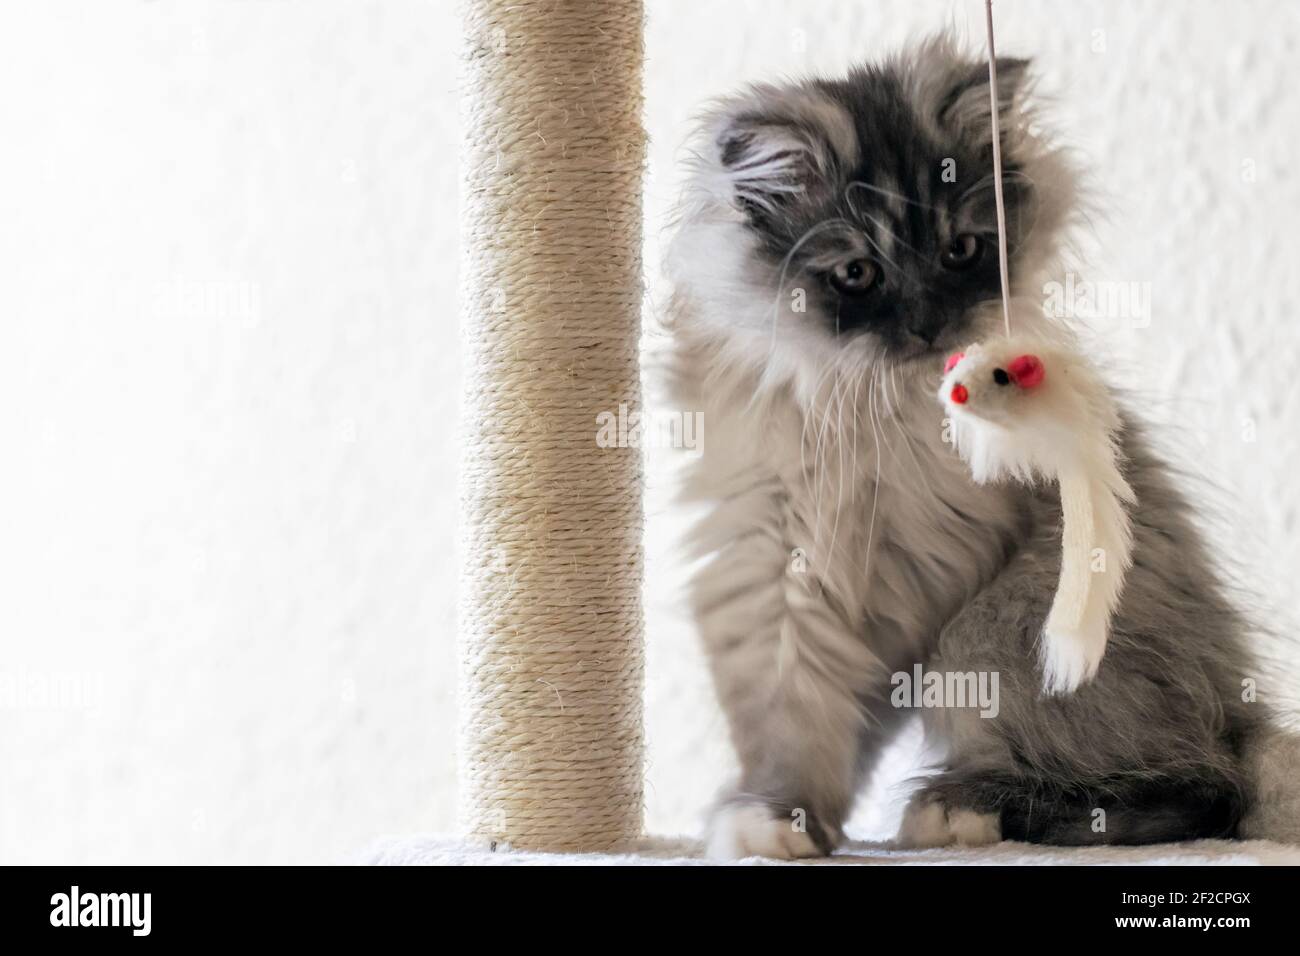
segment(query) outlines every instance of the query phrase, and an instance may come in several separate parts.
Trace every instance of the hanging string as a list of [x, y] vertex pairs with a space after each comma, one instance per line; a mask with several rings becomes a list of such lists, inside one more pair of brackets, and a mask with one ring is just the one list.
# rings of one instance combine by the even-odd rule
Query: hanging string
[[1001, 293], [1005, 334], [1011, 336], [1009, 296], [1009, 275], [1002, 173], [996, 55], [994, 39], [992, 0], [985, 0], [992, 126], [992, 137], [998, 249]]

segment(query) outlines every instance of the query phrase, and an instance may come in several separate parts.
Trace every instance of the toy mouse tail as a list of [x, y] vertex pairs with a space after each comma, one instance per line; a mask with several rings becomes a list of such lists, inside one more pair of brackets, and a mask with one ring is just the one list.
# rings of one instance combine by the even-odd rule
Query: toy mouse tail
[[1039, 650], [1045, 691], [1050, 694], [1070, 693], [1097, 674], [1109, 637], [1111, 617], [1119, 601], [1126, 572], [1132, 563], [1132, 533], [1125, 502], [1132, 500], [1132, 492], [1112, 464], [1110, 473], [1089, 475], [1080, 469], [1064, 469], [1059, 476], [1062, 507], [1062, 562], [1057, 592], [1046, 622]]

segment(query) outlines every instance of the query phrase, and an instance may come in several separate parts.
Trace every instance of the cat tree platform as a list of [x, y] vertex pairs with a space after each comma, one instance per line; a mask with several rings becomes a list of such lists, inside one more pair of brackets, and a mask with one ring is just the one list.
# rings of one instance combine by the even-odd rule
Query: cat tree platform
[[[923, 850], [898, 850], [881, 843], [852, 842], [831, 857], [813, 860], [777, 861], [758, 858], [743, 859], [731, 865], [771, 866], [881, 865], [886, 866], [1018, 865], [1149, 866], [1247, 866], [1300, 865], [1300, 847], [1264, 841], [1201, 840], [1192, 842], [1143, 846], [1068, 848], [1005, 842], [982, 848], [946, 848]], [[499, 848], [495, 851], [444, 836], [417, 835], [379, 839], [348, 861], [353, 864], [399, 866], [445, 866], [468, 865], [499, 866], [697, 866], [714, 865], [703, 856], [703, 844], [692, 839], [644, 838], [623, 853], [552, 853]]]

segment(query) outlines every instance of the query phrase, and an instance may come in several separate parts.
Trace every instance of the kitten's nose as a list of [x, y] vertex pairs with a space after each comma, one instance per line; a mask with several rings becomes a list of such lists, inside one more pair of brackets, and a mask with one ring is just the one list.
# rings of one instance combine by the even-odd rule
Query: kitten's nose
[[928, 347], [933, 346], [952, 316], [947, 308], [942, 304], [926, 303], [906, 319], [905, 327], [909, 335], [921, 341]]
[[937, 337], [941, 326], [937, 323], [930, 323], [919, 321], [914, 321], [907, 324], [907, 330], [910, 335], [920, 339], [928, 346], [932, 346]]

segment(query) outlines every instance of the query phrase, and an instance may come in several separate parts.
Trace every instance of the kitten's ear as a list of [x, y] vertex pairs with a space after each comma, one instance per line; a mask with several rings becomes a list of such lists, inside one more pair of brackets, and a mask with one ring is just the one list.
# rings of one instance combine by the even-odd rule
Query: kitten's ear
[[745, 98], [724, 104], [714, 116], [712, 134], [718, 173], [713, 193], [744, 211], [755, 224], [768, 225], [793, 205], [820, 201], [833, 193], [857, 159], [857, 138], [852, 119], [844, 108], [814, 88], [755, 87]]
[[[990, 91], [987, 61], [957, 71], [940, 101], [937, 119], [941, 127], [958, 134], [966, 143], [991, 146], [992, 140]], [[1020, 97], [1026, 88], [1030, 77], [1030, 60], [1021, 58], [997, 57], [997, 68], [999, 124], [1003, 140], [1020, 129], [1024, 121], [1018, 109]]]

